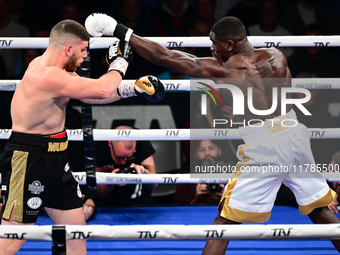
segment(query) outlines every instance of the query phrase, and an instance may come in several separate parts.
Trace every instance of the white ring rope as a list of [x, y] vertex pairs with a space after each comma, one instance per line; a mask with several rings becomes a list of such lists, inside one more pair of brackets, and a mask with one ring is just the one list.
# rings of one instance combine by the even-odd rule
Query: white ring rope
[[[340, 46], [340, 36], [331, 36], [248, 36], [249, 42], [255, 47], [336, 47]], [[211, 47], [211, 42], [208, 36], [191, 36], [187, 37], [144, 37], [158, 43], [166, 47]], [[0, 49], [15, 49], [38, 48], [47, 48], [49, 38], [45, 37], [0, 37]], [[112, 37], [104, 37], [100, 38], [91, 38], [89, 45], [90, 49], [96, 49], [107, 48], [112, 42]]]
[[[138, 140], [169, 141], [192, 140], [235, 140], [242, 139], [238, 129], [150, 129], [128, 130], [98, 129], [93, 129], [93, 137], [94, 141], [123, 140], [133, 140], [140, 141]], [[340, 135], [339, 128], [309, 128], [310, 136], [311, 139], [339, 139]], [[83, 129], [68, 129], [67, 132], [69, 141], [83, 141]], [[0, 129], [0, 139], [8, 139], [11, 133], [11, 129]]]
[[82, 226], [70, 225], [66, 226], [66, 240], [70, 240], [74, 239], [74, 232], [79, 230], [85, 233], [91, 233], [85, 236], [89, 239], [102, 239], [127, 240], [198, 240], [217, 239], [240, 240], [288, 239], [317, 238], [340, 238], [340, 224], [319, 224], [315, 225], [309, 224], [303, 225], [236, 225], [160, 225], [132, 225], [108, 226], [96, 225]]
[[[292, 88], [318, 89], [340, 89], [340, 78], [292, 78]], [[195, 80], [191, 79], [186, 80], [160, 80], [164, 85], [166, 91], [200, 91], [195, 85]], [[14, 91], [17, 87], [21, 80], [0, 80], [0, 91]], [[205, 82], [214, 87], [214, 82], [211, 80], [203, 80], [201, 79], [196, 81]], [[124, 80], [124, 81], [133, 83], [135, 80]], [[217, 90], [219, 88], [214, 88]]]
[[[129, 174], [118, 174], [110, 173], [96, 172], [96, 180], [97, 184], [157, 184], [181, 184], [214, 183], [227, 184], [233, 173], [224, 173], [204, 174], [200, 173], [194, 174], [142, 174], [135, 175]], [[321, 172], [322, 177], [329, 181], [333, 182], [340, 181], [340, 172]], [[86, 172], [73, 172], [76, 179], [80, 185], [86, 185]], [[262, 176], [260, 175], [261, 178], [265, 178], [265, 172]], [[223, 178], [217, 178], [222, 176], [223, 174]], [[214, 175], [219, 176], [214, 178]]]
[[[208, 174], [210, 173], [184, 174], [140, 174], [136, 175], [128, 174], [118, 174], [110, 173], [96, 172], [96, 183], [99, 184], [109, 185], [112, 184], [174, 184], [193, 184], [202, 183], [206, 184], [213, 183], [227, 184], [233, 173], [216, 173]], [[326, 180], [330, 182], [340, 182], [340, 172], [321, 172], [322, 177]], [[73, 172], [73, 174], [80, 185], [86, 185], [86, 172]], [[263, 174], [259, 173], [260, 178], [265, 178], [265, 173]], [[1, 173], [0, 175], [0, 184], [1, 182]]]
[[[264, 225], [255, 224], [251, 225], [65, 225], [66, 235], [66, 240], [82, 239], [101, 240], [137, 240], [141, 241], [148, 240], [198, 240], [217, 239], [240, 240], [269, 240], [292, 239], [307, 239], [305, 238], [320, 239], [325, 238], [336, 239], [340, 238], [340, 224], [295, 224], [297, 225], [276, 224]], [[16, 238], [24, 240], [37, 240], [52, 241], [52, 225], [38, 226], [12, 226], [0, 225], [0, 238]]]
[[44, 225], [40, 226], [36, 225], [32, 226], [12, 225], [0, 225], [0, 238], [16, 239], [29, 240], [34, 240], [51, 241], [52, 239], [52, 226], [50, 225]]
[[[224, 178], [197, 178], [190, 174], [139, 174], [135, 175], [129, 174], [116, 174], [112, 173], [96, 172], [96, 183], [99, 184], [157, 184], [186, 184], [209, 183], [219, 183], [224, 184], [228, 183], [229, 179], [233, 174], [230, 173], [223, 174]], [[76, 179], [81, 186], [86, 184], [86, 172], [73, 172]], [[194, 176], [205, 176], [207, 176], [202, 174], [198, 174]]]

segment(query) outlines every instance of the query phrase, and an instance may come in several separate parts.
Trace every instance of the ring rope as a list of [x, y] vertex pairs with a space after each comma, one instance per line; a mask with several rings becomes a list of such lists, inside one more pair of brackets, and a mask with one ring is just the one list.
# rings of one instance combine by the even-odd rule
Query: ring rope
[[[193, 184], [202, 183], [206, 184], [210, 183], [214, 183], [227, 184], [233, 173], [216, 173], [208, 174], [210, 173], [202, 174], [204, 173], [178, 174], [141, 174], [137, 175], [125, 174], [116, 174], [112, 173], [96, 172], [96, 178], [97, 184], [157, 184]], [[340, 181], [340, 172], [321, 172], [322, 177], [329, 181], [333, 182]], [[85, 172], [73, 172], [76, 179], [80, 185], [86, 185], [86, 176]], [[263, 174], [259, 173], [259, 178], [264, 178], [266, 173]], [[223, 178], [214, 177], [214, 175], [221, 177], [223, 174]], [[296, 168], [297, 172], [301, 170]], [[206, 177], [210, 175], [209, 179]], [[303, 174], [303, 170], [301, 173]]]
[[[255, 47], [335, 47], [340, 46], [340, 36], [331, 35], [333, 36], [248, 36], [249, 42]], [[166, 47], [211, 47], [211, 42], [209, 36], [191, 36], [187, 37], [144, 37], [158, 43]], [[4, 48], [7, 49], [47, 48], [49, 40], [49, 37], [0, 37], [1, 44], [0, 45], [0, 49]], [[89, 49], [96, 49], [107, 48], [112, 42], [112, 37], [103, 37], [99, 38], [90, 38]]]
[[[340, 224], [298, 224], [294, 225], [278, 224], [271, 224], [267, 225], [259, 224], [251, 225], [159, 225], [65, 225], [66, 240], [82, 239], [101, 240], [152, 240], [198, 240], [217, 239], [240, 240], [268, 240], [291, 239], [307, 239], [305, 238], [320, 239], [325, 238], [336, 239], [340, 238]], [[0, 225], [0, 238], [12, 238], [14, 234], [21, 239], [26, 240], [37, 240], [52, 241], [52, 225], [36, 226], [12, 226]]]
[[[196, 184], [201, 183], [205, 184], [214, 183], [227, 184], [233, 173], [218, 173], [219, 178], [217, 177], [212, 177], [215, 174], [211, 174], [211, 178], [207, 178], [208, 173], [204, 174], [200, 173], [194, 174], [144, 174], [137, 175], [125, 174], [116, 174], [112, 173], [96, 172], [96, 183], [105, 185], [118, 184]], [[340, 182], [340, 177], [339, 172], [322, 172], [321, 174], [324, 179], [330, 182]], [[73, 172], [74, 177], [78, 181], [79, 185], [86, 185], [86, 172]], [[263, 175], [258, 175], [263, 179], [265, 172]], [[0, 175], [0, 184], [1, 182], [1, 173]], [[223, 174], [223, 178], [220, 178], [222, 174]], [[298, 167], [296, 171], [299, 171]]]
[[[211, 173], [210, 179], [206, 177], [210, 174], [208, 173], [174, 174], [142, 174], [138, 175], [124, 174], [117, 174], [111, 173], [97, 172], [95, 173], [96, 179], [96, 183], [105, 185], [116, 184], [182, 184], [194, 184], [201, 183], [205, 184], [214, 183], [227, 184], [232, 175], [232, 173]], [[320, 173], [324, 179], [330, 182], [340, 182], [340, 177], [339, 172], [324, 172], [320, 172]], [[78, 181], [79, 185], [86, 185], [86, 172], [73, 172], [74, 177]], [[265, 173], [259, 173], [259, 178], [264, 178]], [[296, 167], [296, 171], [300, 171], [300, 169]], [[0, 175], [0, 184], [1, 182], [1, 173]], [[326, 169], [321, 169], [322, 170], [328, 170]], [[217, 176], [213, 177], [214, 174]], [[326, 168], [329, 166], [327, 164]], [[220, 176], [223, 175], [223, 178]]]
[[[192, 140], [237, 140], [242, 139], [239, 133], [239, 129], [233, 129], [149, 129], [129, 130], [121, 129], [123, 130], [103, 129], [93, 129], [93, 133], [94, 141], [123, 140], [134, 140], [138, 141], [143, 140], [163, 141], [164, 140], [169, 141]], [[311, 139], [339, 139], [340, 135], [339, 128], [309, 128], [310, 136]], [[83, 129], [68, 129], [67, 132], [69, 141], [83, 141]], [[0, 139], [8, 139], [11, 134], [11, 129], [0, 129]]]
[[[318, 89], [340, 89], [340, 78], [292, 78], [292, 88]], [[200, 91], [195, 84], [195, 79], [189, 79], [187, 80], [160, 80], [164, 85], [166, 91]], [[0, 80], [0, 91], [14, 91], [17, 87], [21, 80]], [[213, 86], [214, 82], [211, 80], [204, 80], [200, 79], [199, 81], [208, 83]], [[124, 81], [133, 83], [135, 80], [124, 80]], [[219, 88], [214, 88], [217, 90]]]

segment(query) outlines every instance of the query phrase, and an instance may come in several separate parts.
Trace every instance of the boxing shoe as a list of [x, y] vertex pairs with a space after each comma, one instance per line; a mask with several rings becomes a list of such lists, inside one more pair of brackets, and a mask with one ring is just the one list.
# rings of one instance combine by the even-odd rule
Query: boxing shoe
[[90, 35], [94, 37], [108, 36], [112, 36], [116, 37], [121, 40], [123, 40], [127, 42], [129, 42], [133, 30], [127, 27], [122, 24], [117, 24], [117, 21], [111, 17], [105, 14], [101, 13], [93, 13], [88, 16], [85, 21], [85, 27]]

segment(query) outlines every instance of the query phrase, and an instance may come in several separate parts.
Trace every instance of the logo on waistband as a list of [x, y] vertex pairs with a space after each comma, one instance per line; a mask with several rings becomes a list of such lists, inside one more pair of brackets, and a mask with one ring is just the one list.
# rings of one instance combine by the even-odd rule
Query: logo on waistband
[[44, 191], [44, 185], [41, 185], [41, 182], [37, 180], [33, 181], [33, 183], [28, 185], [28, 190], [32, 191], [31, 192], [31, 194], [39, 194]]
[[60, 152], [66, 150], [68, 146], [68, 141], [64, 141], [66, 142], [49, 142], [48, 145], [48, 152]]
[[57, 152], [66, 150], [68, 145], [68, 141], [64, 142], [49, 142], [48, 145], [48, 150], [46, 151], [51, 152]]
[[291, 131], [292, 130], [291, 127], [295, 125], [286, 125], [285, 126], [284, 121], [289, 122], [289, 119], [280, 119], [280, 122], [274, 123], [274, 121], [270, 122], [271, 121], [266, 122], [266, 125], [269, 132], [272, 137], [276, 137], [280, 135], [282, 135]]

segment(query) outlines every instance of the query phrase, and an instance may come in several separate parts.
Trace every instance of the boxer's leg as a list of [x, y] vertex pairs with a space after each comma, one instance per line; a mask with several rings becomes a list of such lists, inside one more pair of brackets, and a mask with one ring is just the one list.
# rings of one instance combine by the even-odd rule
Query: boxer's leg
[[[59, 224], [64, 225], [66, 224], [71, 225], [86, 225], [83, 209], [82, 207], [80, 208], [68, 210], [62, 210], [45, 207], [46, 211], [55, 224]], [[86, 239], [76, 239], [78, 240], [73, 240], [67, 241], [67, 254], [78, 255], [85, 255], [86, 253]]]

